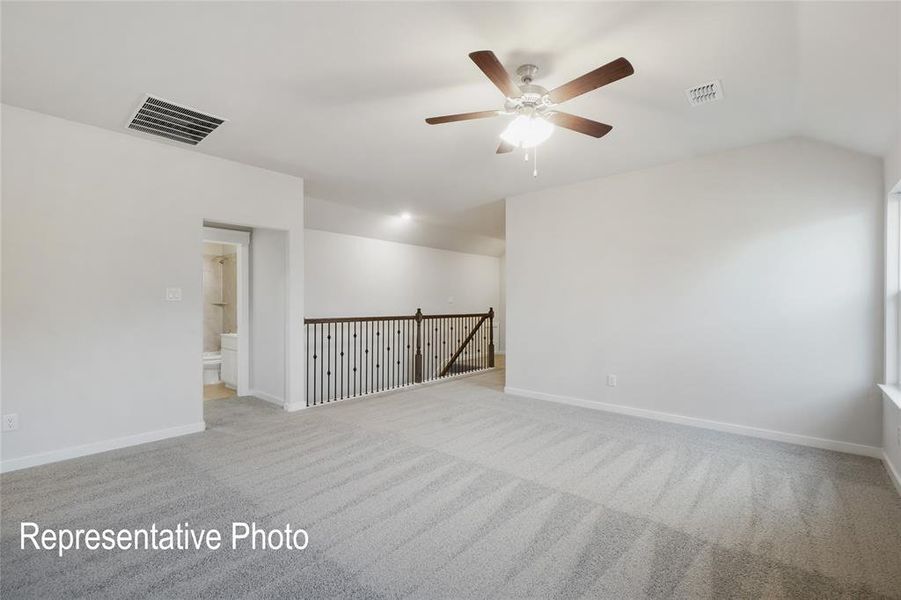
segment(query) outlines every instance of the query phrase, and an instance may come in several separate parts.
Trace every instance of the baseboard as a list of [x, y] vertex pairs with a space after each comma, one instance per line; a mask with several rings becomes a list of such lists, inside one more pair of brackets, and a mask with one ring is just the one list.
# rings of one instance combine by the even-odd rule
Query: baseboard
[[281, 407], [285, 406], [284, 400], [270, 394], [256, 390], [250, 390], [247, 395], [257, 398]]
[[293, 412], [301, 410], [308, 408], [305, 403], [294, 403], [292, 404], [287, 404], [283, 405], [285, 410], [288, 412]]
[[887, 453], [883, 450], [881, 455], [882, 461], [897, 492], [901, 495], [901, 474], [892, 462]]
[[118, 449], [204, 431], [207, 426], [202, 422], [160, 430], [151, 431], [129, 436], [96, 442], [28, 456], [0, 461], [0, 472], [9, 472], [31, 467], [42, 465]]
[[708, 429], [764, 439], [876, 458], [883, 458], [882, 448], [871, 446], [758, 428], [709, 420], [662, 412], [557, 395], [510, 387], [504, 387], [504, 393], [535, 399], [555, 402], [608, 412]]

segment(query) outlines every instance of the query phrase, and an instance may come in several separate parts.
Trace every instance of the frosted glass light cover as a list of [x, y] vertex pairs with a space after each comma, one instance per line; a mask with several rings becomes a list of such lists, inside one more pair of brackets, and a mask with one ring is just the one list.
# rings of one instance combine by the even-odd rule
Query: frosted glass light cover
[[519, 115], [511, 122], [500, 136], [502, 140], [516, 147], [525, 148], [532, 148], [546, 141], [554, 131], [554, 126], [544, 118], [539, 116], [535, 116]]

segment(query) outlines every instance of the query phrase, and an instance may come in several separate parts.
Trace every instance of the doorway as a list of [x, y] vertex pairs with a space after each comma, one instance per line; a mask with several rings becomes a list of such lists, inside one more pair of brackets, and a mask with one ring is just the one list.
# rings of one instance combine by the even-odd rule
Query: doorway
[[248, 264], [250, 241], [250, 232], [210, 227], [203, 227], [203, 397], [204, 401], [214, 401], [248, 394], [249, 378], [249, 333], [248, 302], [249, 276]]

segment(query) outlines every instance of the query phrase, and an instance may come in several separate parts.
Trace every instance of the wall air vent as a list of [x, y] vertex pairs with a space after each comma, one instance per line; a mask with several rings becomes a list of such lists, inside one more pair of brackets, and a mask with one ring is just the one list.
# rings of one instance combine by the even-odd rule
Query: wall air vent
[[203, 140], [220, 125], [225, 122], [223, 119], [183, 107], [148, 95], [136, 112], [130, 122], [127, 128], [138, 131], [162, 137], [191, 145], [196, 145]]
[[723, 98], [722, 84], [719, 80], [715, 80], [686, 90], [686, 95], [691, 106], [696, 106], [719, 100]]

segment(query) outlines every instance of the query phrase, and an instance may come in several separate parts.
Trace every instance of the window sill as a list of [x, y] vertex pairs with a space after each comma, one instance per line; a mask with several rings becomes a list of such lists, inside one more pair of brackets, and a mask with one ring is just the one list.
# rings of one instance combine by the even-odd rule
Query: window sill
[[886, 398], [893, 402], [898, 409], [901, 410], [901, 386], [885, 384], [879, 384], [878, 386], [881, 390]]

